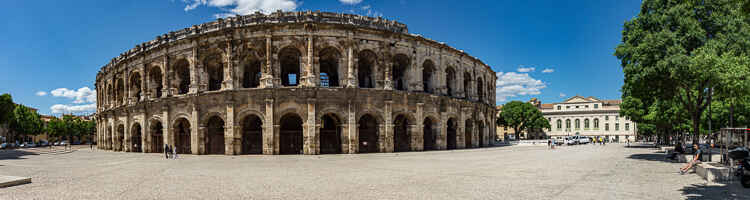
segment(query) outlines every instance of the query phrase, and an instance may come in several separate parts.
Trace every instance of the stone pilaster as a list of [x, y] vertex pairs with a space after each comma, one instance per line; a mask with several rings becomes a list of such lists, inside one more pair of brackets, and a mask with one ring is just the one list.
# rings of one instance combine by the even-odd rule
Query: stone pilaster
[[448, 126], [447, 119], [448, 121], [447, 113], [445, 112], [441, 112], [440, 114], [439, 125], [437, 126], [436, 137], [436, 146], [435, 148], [439, 150], [443, 150], [447, 149], [447, 130]]
[[176, 146], [175, 139], [176, 135], [172, 129], [173, 125], [170, 116], [170, 111], [169, 106], [165, 105], [163, 105], [161, 109], [162, 115], [162, 130], [163, 142], [162, 146], [165, 144], [169, 144], [175, 146]]
[[198, 93], [199, 89], [202, 84], [201, 85], [200, 75], [202, 72], [202, 65], [200, 61], [199, 62], [198, 52], [197, 41], [194, 40], [192, 43], [192, 53], [190, 59], [191, 60], [190, 65], [190, 85], [189, 92], [187, 93], [193, 94]]
[[316, 123], [316, 99], [312, 98], [307, 99], [307, 117], [306, 121], [303, 125], [303, 143], [304, 141], [303, 150], [304, 154], [310, 155], [314, 155], [319, 154], [320, 149], [319, 131], [318, 127], [321, 126]]
[[393, 131], [394, 125], [392, 119], [392, 107], [393, 101], [389, 100], [385, 101], [385, 108], [384, 119], [385, 129], [379, 137], [383, 138], [379, 141], [381, 148], [381, 152], [393, 152], [394, 150], [394, 135]]
[[205, 131], [206, 127], [199, 123], [199, 114], [198, 105], [194, 104], [192, 106], [192, 113], [190, 117], [191, 137], [191, 152], [196, 155], [205, 154], [203, 150], [205, 144], [203, 136], [205, 135]]
[[273, 60], [272, 58], [274, 57], [272, 51], [272, 37], [271, 35], [267, 35], [265, 36], [266, 42], [265, 50], [266, 56], [265, 64], [266, 65], [262, 66], [261, 72], [260, 85], [261, 88], [273, 88], [274, 86], [274, 77], [272, 68], [273, 64]]
[[424, 115], [424, 103], [419, 102], [421, 103], [417, 103], [416, 119], [415, 126], [411, 127], [410, 126], [411, 135], [410, 133], [411, 139], [411, 143], [410, 141], [412, 151], [420, 151], [424, 150]]
[[235, 57], [233, 49], [232, 41], [233, 40], [229, 39], [226, 42], [226, 46], [227, 46], [225, 50], [226, 54], [224, 57], [224, 63], [226, 63], [226, 66], [222, 66], [224, 67], [223, 73], [224, 72], [223, 76], [224, 76], [221, 88], [223, 90], [232, 90], [235, 88], [233, 79], [234, 75], [235, 65], [234, 63]]
[[239, 134], [236, 134], [234, 127], [235, 127], [234, 116], [235, 115], [234, 110], [234, 103], [230, 101], [226, 106], [226, 119], [224, 128], [225, 148], [225, 155], [235, 155], [239, 154], [239, 150], [241, 150], [240, 146], [241, 142]]
[[460, 114], [458, 121], [458, 126], [456, 132], [457, 137], [456, 140], [456, 148], [459, 149], [467, 148], [465, 144], [465, 126], [466, 126], [465, 122], [467, 117], [464, 110], [459, 108], [458, 111]]
[[[165, 55], [163, 58], [162, 63], [162, 67], [163, 71], [162, 72], [162, 96], [155, 98], [166, 97], [170, 95], [171, 95], [170, 90], [169, 84], [171, 81], [172, 76], [171, 78], [172, 71], [170, 66], [169, 65], [169, 56]], [[164, 122], [163, 122], [163, 124], [169, 124]]]
[[347, 141], [347, 148], [343, 148], [347, 151], [342, 151], [342, 153], [347, 153], [351, 154], [358, 153], [359, 140], [357, 119], [356, 118], [356, 113], [355, 104], [354, 106], [351, 100], [348, 103], [348, 111], [347, 122], [348, 126], [345, 130], [345, 134], [341, 134], [346, 136], [346, 140], [341, 141]]
[[279, 134], [278, 130], [278, 126], [275, 125], [274, 118], [274, 100], [269, 98], [270, 99], [265, 99], [265, 112], [263, 126], [262, 142], [263, 144], [263, 154], [267, 155], [278, 154], [278, 146], [276, 142], [278, 138]]

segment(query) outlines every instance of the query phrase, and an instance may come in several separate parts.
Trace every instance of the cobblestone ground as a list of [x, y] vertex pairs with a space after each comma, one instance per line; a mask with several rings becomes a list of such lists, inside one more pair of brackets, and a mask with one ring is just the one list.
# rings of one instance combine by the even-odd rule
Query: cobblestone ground
[[663, 161], [663, 156], [650, 148], [625, 148], [617, 143], [604, 146], [587, 145], [569, 146], [547, 151], [546, 146], [516, 146], [463, 150], [377, 154], [331, 155], [309, 156], [300, 155], [278, 156], [245, 155], [241, 156], [202, 156], [182, 155], [178, 160], [165, 160], [163, 154], [152, 154], [94, 151], [82, 147], [71, 152], [50, 152], [47, 148], [0, 152], [0, 175], [32, 177], [33, 183], [0, 189], [0, 199], [750, 199], [750, 189], [741, 188], [738, 183], [720, 184], [707, 184], [695, 174], [680, 175], [676, 172], [682, 164]]

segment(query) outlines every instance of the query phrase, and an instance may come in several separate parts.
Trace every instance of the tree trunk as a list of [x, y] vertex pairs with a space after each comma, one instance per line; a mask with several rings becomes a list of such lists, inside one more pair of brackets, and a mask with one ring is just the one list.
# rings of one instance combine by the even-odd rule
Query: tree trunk
[[700, 130], [699, 131], [700, 122], [700, 118], [699, 114], [695, 114], [695, 112], [692, 116], [693, 128], [693, 134], [690, 134], [693, 136], [692, 139], [693, 144], [698, 144], [699, 140], [697, 139], [700, 137], [698, 137]]

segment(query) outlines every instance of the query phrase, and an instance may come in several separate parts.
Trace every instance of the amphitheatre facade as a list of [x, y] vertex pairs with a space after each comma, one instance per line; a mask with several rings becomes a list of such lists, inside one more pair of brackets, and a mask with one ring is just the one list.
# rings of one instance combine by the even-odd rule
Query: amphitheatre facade
[[151, 41], [143, 43], [113, 59], [96, 76], [98, 148], [117, 151], [140, 152], [162, 152], [165, 144], [173, 145], [181, 154], [312, 154], [390, 152], [457, 149], [489, 146], [494, 142], [495, 100], [495, 74], [491, 68], [478, 59], [442, 43], [409, 33], [406, 25], [390, 20], [355, 15], [309, 11], [305, 12], [280, 12], [231, 17], [164, 34]]

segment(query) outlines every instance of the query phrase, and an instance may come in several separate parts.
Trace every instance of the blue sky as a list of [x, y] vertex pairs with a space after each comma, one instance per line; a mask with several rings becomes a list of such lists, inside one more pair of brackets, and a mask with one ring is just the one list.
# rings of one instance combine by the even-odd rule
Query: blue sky
[[[321, 0], [315, 1], [271, 0], [113, 0], [39, 1], [9, 0], [0, 9], [0, 93], [12, 93], [15, 102], [38, 108], [42, 114], [58, 114], [62, 112], [89, 112], [95, 100], [94, 94], [82, 87], [93, 89], [96, 72], [112, 58], [142, 42], [153, 39], [158, 35], [208, 21], [227, 14], [241, 14], [280, 9], [287, 10], [316, 10], [378, 16], [399, 21], [408, 25], [409, 31], [453, 46], [481, 59], [499, 74], [498, 96], [499, 104], [512, 100], [527, 100], [534, 96], [546, 103], [557, 102], [576, 94], [607, 99], [620, 99], [623, 74], [619, 62], [613, 55], [614, 49], [620, 40], [623, 23], [637, 14], [641, 2], [636, 0], [532, 1], [484, 1], [380, 0]], [[546, 69], [555, 70], [550, 73], [542, 73]]]

